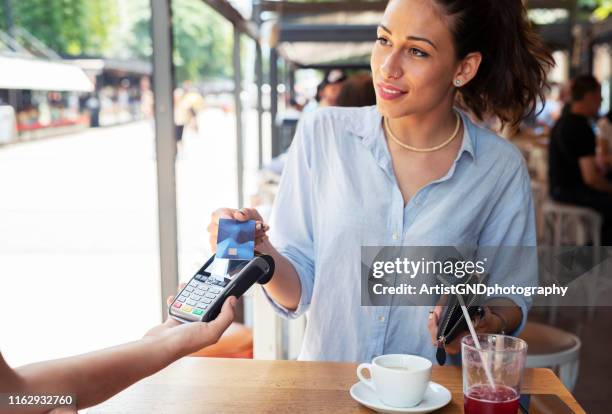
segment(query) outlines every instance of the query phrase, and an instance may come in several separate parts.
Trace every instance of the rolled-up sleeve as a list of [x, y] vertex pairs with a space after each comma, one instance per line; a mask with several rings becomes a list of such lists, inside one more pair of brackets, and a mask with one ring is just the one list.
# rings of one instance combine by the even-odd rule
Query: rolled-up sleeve
[[308, 115], [302, 119], [298, 125], [294, 139], [289, 150], [274, 205], [270, 221], [270, 238], [273, 245], [294, 267], [299, 277], [301, 288], [301, 294], [298, 306], [294, 311], [289, 311], [278, 303], [264, 290], [265, 295], [277, 313], [286, 318], [295, 318], [307, 311], [311, 301], [314, 283], [314, 262], [312, 181], [312, 163], [313, 115]]
[[[501, 188], [501, 195], [487, 220], [479, 241], [481, 247], [480, 257], [488, 257], [489, 286], [497, 284], [501, 286], [538, 286], [538, 267], [535, 217], [530, 180], [526, 167], [522, 161], [509, 170], [510, 177]], [[522, 319], [519, 327], [510, 335], [518, 335], [525, 325], [532, 300], [529, 296], [511, 294], [500, 296], [511, 300], [522, 310]]]

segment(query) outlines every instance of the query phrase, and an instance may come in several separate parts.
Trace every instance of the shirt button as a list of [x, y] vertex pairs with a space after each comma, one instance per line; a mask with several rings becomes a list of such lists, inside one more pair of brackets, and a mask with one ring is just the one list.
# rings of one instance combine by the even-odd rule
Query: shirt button
[[398, 234], [397, 233], [393, 233], [392, 236], [393, 240], [398, 240], [399, 238]]
[[384, 322], [385, 320], [385, 316], [380, 316], [379, 319], [380, 322]]

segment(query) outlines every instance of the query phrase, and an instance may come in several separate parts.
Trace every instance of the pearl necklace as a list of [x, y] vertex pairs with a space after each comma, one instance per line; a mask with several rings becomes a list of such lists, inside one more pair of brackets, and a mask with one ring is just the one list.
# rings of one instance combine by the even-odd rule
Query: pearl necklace
[[444, 142], [436, 146], [429, 148], [419, 148], [411, 146], [400, 141], [392, 132], [389, 126], [388, 122], [388, 118], [385, 117], [383, 121], [384, 129], [388, 136], [397, 144], [403, 148], [414, 152], [427, 153], [436, 151], [446, 146], [452, 142], [458, 134], [461, 124], [461, 119], [458, 113], [456, 111], [455, 113], [457, 121], [455, 129], [452, 135]]

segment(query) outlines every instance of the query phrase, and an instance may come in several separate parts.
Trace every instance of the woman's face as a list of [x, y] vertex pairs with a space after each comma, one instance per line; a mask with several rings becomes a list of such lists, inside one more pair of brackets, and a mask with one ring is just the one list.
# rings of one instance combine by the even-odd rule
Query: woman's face
[[440, 10], [433, 0], [390, 0], [377, 31], [377, 39], [371, 57], [371, 66], [376, 94], [378, 108], [382, 115], [391, 118], [396, 118], [417, 113], [425, 113], [445, 102], [452, 102], [454, 78], [458, 71], [459, 63], [456, 58], [452, 35], [448, 25], [450, 20], [441, 16]]

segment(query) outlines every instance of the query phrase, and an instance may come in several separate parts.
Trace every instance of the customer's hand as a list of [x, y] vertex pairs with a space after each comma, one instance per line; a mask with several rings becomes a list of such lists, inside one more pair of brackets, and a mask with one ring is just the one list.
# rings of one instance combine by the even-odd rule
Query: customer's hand
[[219, 219], [223, 218], [241, 221], [256, 220], [255, 245], [256, 247], [267, 239], [266, 233], [269, 229], [269, 225], [265, 224], [262, 217], [256, 209], [252, 208], [233, 209], [229, 208], [220, 208], [212, 213], [210, 222], [208, 226], [209, 236], [209, 241], [212, 251], [216, 251], [218, 234]]
[[[481, 317], [477, 317], [473, 320], [474, 328], [477, 333], [488, 333], [495, 334], [500, 332], [501, 328], [501, 324], [499, 318], [492, 314], [489, 308], [485, 306], [484, 309], [484, 315]], [[444, 309], [445, 306], [437, 305], [429, 315], [428, 326], [433, 345], [437, 345], [437, 335], [439, 320]], [[465, 331], [458, 334], [452, 342], [445, 344], [445, 349], [448, 354], [458, 354], [461, 350], [461, 339], [470, 333], [469, 331]]]
[[[235, 317], [235, 307], [237, 299], [232, 296], [225, 300], [219, 315], [212, 321], [207, 323], [201, 322], [192, 322], [183, 324], [169, 317], [165, 322], [151, 329], [145, 334], [145, 338], [156, 338], [165, 337], [172, 340], [172, 344], [176, 344], [180, 356], [188, 355], [198, 350], [217, 342], [223, 333], [230, 325], [233, 321]], [[170, 305], [174, 299], [174, 295], [167, 298], [167, 304]], [[186, 285], [182, 283], [179, 287], [179, 292]]]

